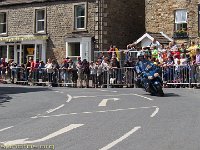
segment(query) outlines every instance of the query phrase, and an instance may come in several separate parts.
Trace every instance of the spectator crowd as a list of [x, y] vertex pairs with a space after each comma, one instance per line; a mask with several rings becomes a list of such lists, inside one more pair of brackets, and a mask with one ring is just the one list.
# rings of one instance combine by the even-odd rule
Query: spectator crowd
[[200, 46], [192, 41], [188, 46], [184, 43], [180, 44], [176, 44], [175, 42], [170, 42], [169, 45], [160, 45], [159, 43], [155, 38], [149, 46], [140, 48], [134, 43], [128, 44], [126, 50], [118, 50], [115, 46], [111, 45], [108, 51], [98, 52], [98, 55], [95, 61], [88, 62], [86, 59], [81, 60], [81, 57], [77, 57], [76, 62], [69, 58], [63, 58], [61, 65], [54, 59], [52, 60], [49, 58], [46, 64], [42, 61], [36, 60], [35, 62], [31, 57], [26, 64], [16, 64], [13, 60], [5, 61], [5, 58], [1, 58], [0, 63], [0, 77], [4, 79], [9, 79], [13, 82], [18, 81], [25, 82], [34, 81], [35, 83], [50, 82], [49, 86], [57, 85], [59, 84], [62, 86], [84, 87], [89, 87], [89, 81], [91, 81], [92, 87], [101, 87], [109, 82], [110, 84], [113, 83], [122, 84], [122, 82], [128, 84], [132, 84], [134, 81], [134, 65], [137, 60], [136, 56], [138, 51], [145, 51], [145, 58], [151, 60], [155, 64], [161, 68], [161, 73], [163, 77], [163, 80], [167, 81], [172, 80], [175, 84], [179, 79], [179, 82], [190, 82], [186, 81], [193, 76], [196, 82], [200, 82], [199, 76], [200, 68]]

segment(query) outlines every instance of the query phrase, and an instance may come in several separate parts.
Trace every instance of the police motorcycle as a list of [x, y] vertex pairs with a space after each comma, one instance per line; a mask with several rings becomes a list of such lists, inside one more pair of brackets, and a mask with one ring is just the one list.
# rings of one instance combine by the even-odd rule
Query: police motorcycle
[[137, 87], [142, 88], [144, 88], [145, 91], [150, 93], [151, 95], [164, 96], [164, 93], [162, 87], [162, 83], [163, 85], [162, 79], [159, 74], [159, 67], [158, 67], [151, 62], [147, 60], [144, 59], [144, 54], [143, 52], [139, 52], [138, 55], [137, 54], [139, 60], [137, 64], [136, 65], [136, 72], [137, 76], [135, 80], [136, 82]]

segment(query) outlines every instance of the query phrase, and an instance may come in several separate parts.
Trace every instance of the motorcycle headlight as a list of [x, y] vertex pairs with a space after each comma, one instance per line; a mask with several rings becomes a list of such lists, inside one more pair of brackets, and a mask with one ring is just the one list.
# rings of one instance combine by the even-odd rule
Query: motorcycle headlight
[[155, 72], [154, 77], [158, 77], [159, 75], [160, 74], [156, 73]]
[[153, 79], [153, 76], [148, 76], [149, 81], [150, 80]]

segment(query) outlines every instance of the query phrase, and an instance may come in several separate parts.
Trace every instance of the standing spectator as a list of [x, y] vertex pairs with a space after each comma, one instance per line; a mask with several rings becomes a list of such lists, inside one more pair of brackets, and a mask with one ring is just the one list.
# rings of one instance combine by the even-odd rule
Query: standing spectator
[[1, 58], [0, 63], [0, 77], [2, 74], [3, 79], [5, 77], [6, 67], [7, 63], [6, 65], [5, 58]]
[[69, 65], [67, 61], [68, 60], [64, 60], [64, 62], [62, 66], [61, 67], [64, 80], [64, 86], [66, 86], [68, 82], [68, 69]]
[[152, 58], [154, 58], [158, 59], [158, 50], [155, 45], [154, 47], [153, 45], [152, 50]]
[[90, 72], [89, 63], [85, 58], [82, 63], [83, 70], [84, 78], [86, 85], [87, 88], [89, 88], [89, 82]]
[[197, 81], [199, 84], [198, 86], [200, 86], [200, 52], [200, 48], [197, 48], [196, 51], [196, 62], [197, 66], [196, 69], [197, 77]]
[[196, 51], [196, 64], [200, 65], [200, 48], [197, 48]]
[[45, 63], [42, 61], [40, 61], [38, 69], [39, 69], [39, 79], [42, 79], [42, 82], [45, 82], [45, 75], [46, 77], [45, 70]]
[[193, 56], [196, 56], [196, 52], [197, 46], [194, 41], [191, 41], [191, 44], [189, 48], [188, 47], [188, 51], [191, 59]]
[[108, 58], [111, 59], [112, 57], [112, 53], [115, 52], [115, 48], [114, 50], [113, 45], [110, 45], [110, 47], [108, 51]]
[[97, 84], [97, 66], [96, 65], [92, 60], [89, 67], [90, 69], [90, 74], [92, 81], [92, 87], [95, 88]]
[[96, 63], [97, 73], [97, 87], [100, 86], [102, 86], [103, 78], [103, 72], [102, 74], [103, 70], [102, 72], [103, 68], [102, 70], [102, 64], [101, 59], [98, 59]]
[[33, 77], [35, 82], [38, 82], [39, 76], [39, 58], [38, 60], [37, 58], [35, 63], [32, 63], [33, 67]]
[[49, 85], [51, 88], [52, 84], [52, 77], [53, 69], [53, 65], [51, 59], [49, 58], [46, 65], [45, 64], [46, 71], [47, 69], [48, 79]]
[[160, 47], [160, 43], [154, 38], [153, 37], [152, 44], [151, 42], [150, 47], [156, 47], [156, 49], [159, 49]]
[[27, 81], [32, 78], [32, 68], [31, 68], [33, 64], [32, 65], [33, 62], [33, 58], [31, 57], [29, 57], [29, 60], [26, 64], [26, 79]]
[[52, 61], [53, 74], [52, 75], [52, 83], [53, 81], [52, 85], [53, 87], [57, 86], [57, 84], [59, 76], [59, 68], [60, 68], [58, 63], [54, 58]]
[[69, 67], [68, 66], [69, 77], [68, 75], [69, 79], [68, 77], [70, 83], [76, 84], [75, 85], [76, 88], [77, 82], [78, 77], [77, 72], [76, 66], [75, 63], [71, 60], [73, 59], [69, 59], [69, 63], [68, 61]]
[[76, 67], [77, 67], [78, 77], [80, 88], [84, 87], [83, 86], [83, 78], [84, 80], [83, 68], [81, 59], [79, 56], [78, 61]]
[[182, 43], [180, 47], [180, 53], [184, 55], [182, 55], [185, 59], [187, 51], [184, 43]]

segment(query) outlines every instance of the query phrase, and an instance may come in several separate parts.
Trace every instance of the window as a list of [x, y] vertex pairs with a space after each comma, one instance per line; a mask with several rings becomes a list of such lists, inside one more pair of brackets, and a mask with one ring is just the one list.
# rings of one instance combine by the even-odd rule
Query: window
[[0, 34], [6, 34], [7, 32], [7, 23], [6, 14], [7, 13], [4, 12], [0, 13]]
[[187, 10], [181, 9], [183, 10], [176, 10], [175, 15], [175, 31], [187, 31]]
[[74, 42], [76, 43], [69, 43], [68, 46], [68, 56], [80, 56], [80, 43], [78, 42]]
[[75, 10], [74, 15], [75, 13], [75, 18], [73, 19], [75, 19], [74, 23], [75, 21], [75, 29], [85, 29], [86, 27], [86, 11], [85, 4], [80, 4], [82, 5], [75, 5], [75, 9], [73, 10]]
[[35, 29], [36, 33], [41, 33], [45, 32], [45, 10], [43, 9], [39, 9], [37, 10], [36, 11], [36, 20]]

